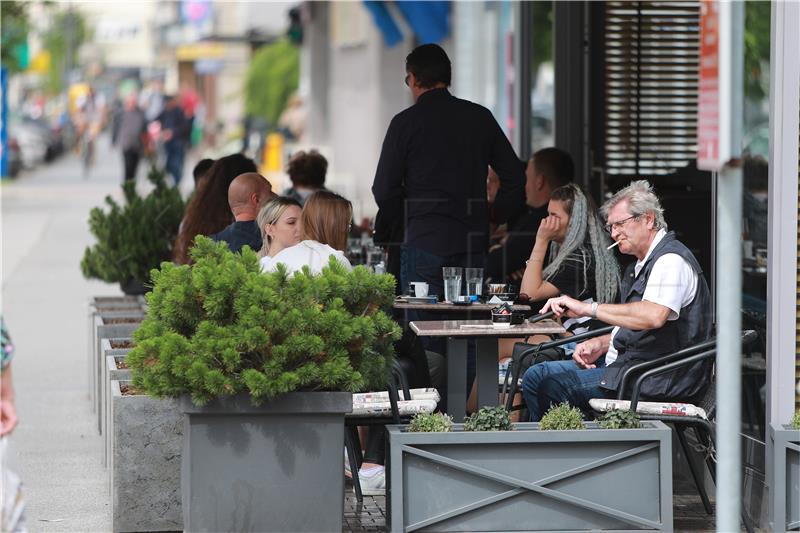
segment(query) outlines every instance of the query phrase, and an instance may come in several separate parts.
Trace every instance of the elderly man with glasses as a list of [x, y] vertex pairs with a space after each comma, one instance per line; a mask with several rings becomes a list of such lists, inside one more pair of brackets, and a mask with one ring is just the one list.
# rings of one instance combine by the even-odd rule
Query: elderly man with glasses
[[[629, 266], [623, 277], [620, 292], [621, 304], [584, 303], [564, 295], [548, 300], [541, 312], [553, 311], [557, 317], [579, 317], [590, 316], [615, 327], [610, 334], [594, 338], [577, 345], [571, 360], [542, 363], [529, 368], [523, 379], [523, 393], [532, 421], [538, 421], [551, 405], [566, 402], [587, 411], [589, 399], [616, 396], [622, 374], [630, 366], [707, 340], [712, 334], [710, 293], [699, 263], [689, 249], [678, 240], [673, 232], [668, 232], [660, 202], [647, 181], [640, 180], [619, 191], [600, 209], [607, 220], [606, 228], [621, 253], [635, 256], [637, 261]], [[709, 359], [673, 372], [649, 378], [643, 383], [642, 394], [652, 400], [691, 400], [706, 391]]]

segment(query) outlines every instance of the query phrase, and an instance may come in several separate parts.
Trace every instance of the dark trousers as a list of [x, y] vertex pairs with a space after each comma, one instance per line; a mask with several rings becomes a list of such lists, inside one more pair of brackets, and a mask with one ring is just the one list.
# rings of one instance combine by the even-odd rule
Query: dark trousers
[[165, 144], [166, 162], [166, 171], [173, 179], [176, 186], [179, 184], [182, 177], [185, 153], [185, 148], [183, 144], [179, 142], [171, 142]]
[[135, 180], [139, 163], [141, 158], [141, 152], [136, 149], [127, 149], [123, 151], [124, 175], [125, 181], [131, 180]]

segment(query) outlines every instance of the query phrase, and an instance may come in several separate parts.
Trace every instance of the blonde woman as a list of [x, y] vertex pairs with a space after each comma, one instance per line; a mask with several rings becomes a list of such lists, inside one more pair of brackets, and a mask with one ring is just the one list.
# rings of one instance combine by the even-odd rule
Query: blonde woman
[[336, 194], [326, 190], [316, 192], [309, 197], [302, 210], [300, 234], [301, 242], [284, 249], [270, 257], [262, 257], [261, 266], [263, 271], [273, 271], [278, 263], [286, 264], [290, 272], [297, 272], [305, 266], [309, 267], [312, 273], [319, 273], [329, 262], [331, 255], [349, 270], [353, 268], [343, 253], [347, 244], [347, 237], [352, 218], [352, 206], [349, 201]]
[[295, 245], [300, 242], [300, 222], [302, 209], [298, 201], [287, 197], [277, 197], [264, 205], [258, 213], [256, 221], [261, 232], [262, 240], [262, 247], [258, 255], [262, 258], [271, 258], [284, 249]]

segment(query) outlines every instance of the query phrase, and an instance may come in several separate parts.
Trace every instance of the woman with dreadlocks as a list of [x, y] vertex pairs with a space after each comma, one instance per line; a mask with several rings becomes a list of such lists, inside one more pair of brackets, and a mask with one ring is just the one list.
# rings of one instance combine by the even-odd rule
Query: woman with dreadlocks
[[[611, 303], [615, 301], [619, 283], [619, 268], [612, 251], [607, 248], [611, 241], [603, 229], [603, 225], [592, 202], [576, 184], [568, 184], [553, 191], [548, 207], [548, 216], [540, 224], [534, 245], [522, 279], [520, 292], [528, 295], [531, 300], [541, 301], [565, 293], [579, 300], [591, 299], [600, 303]], [[549, 249], [550, 263], [543, 265]]]

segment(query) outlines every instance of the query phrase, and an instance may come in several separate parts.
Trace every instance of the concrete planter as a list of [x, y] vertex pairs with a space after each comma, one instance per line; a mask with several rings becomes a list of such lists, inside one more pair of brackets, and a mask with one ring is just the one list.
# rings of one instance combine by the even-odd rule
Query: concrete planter
[[195, 407], [187, 396], [181, 399], [181, 406], [185, 414], [184, 439], [181, 479], [185, 531], [327, 532], [342, 531], [344, 495], [344, 477], [342, 473], [342, 451], [344, 439], [344, 415], [352, 409], [352, 394], [336, 392], [306, 392], [288, 394], [257, 407], [251, 405], [249, 395], [220, 399], [202, 407]]
[[515, 431], [497, 432], [464, 432], [461, 424], [448, 433], [408, 433], [403, 426], [387, 426], [389, 453], [387, 457], [387, 522], [390, 531], [576, 531], [609, 529], [631, 531], [673, 530], [672, 500], [671, 434], [668, 427], [657, 421], [644, 421], [641, 430], [603, 430], [594, 423], [587, 424], [589, 429], [577, 431], [540, 431], [535, 423], [515, 424]]
[[102, 399], [102, 386], [105, 361], [101, 346], [102, 339], [130, 337], [140, 324], [144, 317], [144, 312], [140, 309], [130, 311], [100, 312], [95, 314], [93, 321], [93, 333], [92, 350], [89, 368], [90, 395], [93, 408], [93, 412], [97, 414], [98, 426], [98, 432], [102, 431], [103, 408]]
[[772, 478], [773, 482], [770, 488], [770, 495], [772, 511], [771, 515], [771, 530], [776, 531], [800, 531], [800, 430], [793, 429], [788, 425], [782, 425], [770, 424], [770, 436], [773, 454], [772, 461]]
[[[127, 353], [115, 355], [107, 355], [105, 359], [103, 389], [103, 425], [100, 431], [104, 437], [105, 444], [104, 453], [104, 466], [108, 467], [110, 463], [110, 459], [112, 451], [112, 429], [113, 425], [112, 408], [112, 395], [111, 390], [113, 381], [132, 381], [130, 369], [120, 367], [121, 362], [127, 357]], [[126, 348], [125, 352], [131, 351]], [[109, 350], [112, 352], [120, 350]], [[103, 343], [108, 343], [105, 339]]]
[[183, 531], [180, 494], [180, 470], [183, 417], [176, 401], [156, 399], [145, 395], [122, 395], [120, 387], [130, 382], [112, 381], [111, 386], [112, 410], [113, 422], [110, 426], [112, 435], [112, 446], [110, 476], [112, 511], [112, 526], [114, 532], [139, 531]]

